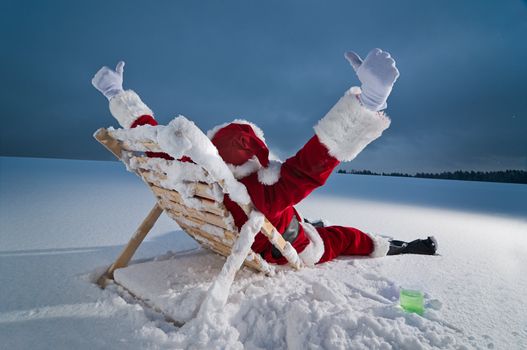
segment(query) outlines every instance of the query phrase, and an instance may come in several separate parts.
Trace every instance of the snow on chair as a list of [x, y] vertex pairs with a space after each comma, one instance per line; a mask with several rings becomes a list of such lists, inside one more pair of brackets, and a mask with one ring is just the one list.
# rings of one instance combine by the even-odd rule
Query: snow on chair
[[[181, 116], [176, 118], [168, 126], [142, 126], [132, 129], [99, 129], [93, 136], [126, 165], [127, 169], [139, 175], [152, 191], [158, 201], [117, 259], [97, 282], [100, 286], [104, 287], [108, 279], [113, 279], [113, 272], [119, 268], [126, 267], [137, 249], [163, 211], [202, 246], [226, 257], [227, 260], [215, 283], [222, 284], [215, 289], [224, 289], [229, 287], [236, 272], [243, 265], [272, 276], [276, 268], [250, 249], [256, 234], [261, 231], [283, 255], [294, 269], [302, 268], [302, 262], [293, 247], [279, 234], [274, 226], [252, 205], [250, 198], [244, 185], [237, 181], [206, 135], [190, 121]], [[226, 194], [244, 210], [250, 220], [238, 231], [235, 226], [233, 218], [222, 202]], [[161, 152], [169, 154], [174, 160], [146, 156], [146, 152]], [[180, 160], [184, 156], [190, 157], [192, 162]]]

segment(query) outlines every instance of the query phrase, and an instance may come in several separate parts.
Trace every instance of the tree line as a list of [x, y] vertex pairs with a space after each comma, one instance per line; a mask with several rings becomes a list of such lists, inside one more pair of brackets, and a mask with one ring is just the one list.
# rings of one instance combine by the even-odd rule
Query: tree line
[[439, 173], [425, 173], [425, 172], [413, 174], [394, 172], [387, 173], [385, 172], [379, 173], [368, 170], [349, 170], [339, 169], [336, 173], [345, 174], [370, 175], [379, 176], [413, 177], [418, 178], [445, 179], [455, 180], [474, 181], [496, 182], [511, 183], [527, 184], [527, 171], [521, 170], [486, 171], [467, 171], [459, 170], [451, 172], [447, 171]]

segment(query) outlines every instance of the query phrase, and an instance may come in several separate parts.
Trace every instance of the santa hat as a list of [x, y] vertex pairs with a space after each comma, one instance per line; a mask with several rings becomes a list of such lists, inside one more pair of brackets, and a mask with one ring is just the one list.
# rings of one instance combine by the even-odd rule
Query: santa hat
[[242, 166], [255, 157], [262, 167], [267, 167], [269, 163], [269, 150], [266, 144], [261, 129], [252, 123], [239, 119], [234, 120], [234, 121], [220, 125], [207, 132], [207, 136], [216, 147], [223, 160], [228, 164], [235, 166]]

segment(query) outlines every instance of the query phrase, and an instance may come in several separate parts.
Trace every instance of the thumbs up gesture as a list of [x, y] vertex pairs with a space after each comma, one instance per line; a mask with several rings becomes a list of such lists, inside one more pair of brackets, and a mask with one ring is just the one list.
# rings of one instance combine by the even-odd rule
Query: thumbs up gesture
[[360, 56], [354, 52], [346, 52], [345, 57], [352, 66], [362, 84], [361, 88], [362, 92], [360, 98], [363, 105], [370, 110], [377, 111], [387, 108], [386, 101], [392, 89], [395, 82], [399, 76], [399, 72], [395, 65], [395, 60], [391, 57], [389, 53], [376, 48], [371, 51], [363, 61]]
[[100, 69], [95, 75], [92, 79], [92, 85], [98, 90], [109, 100], [114, 96], [123, 91], [122, 83], [123, 84], [124, 61], [120, 61], [117, 65], [115, 71], [105, 66]]

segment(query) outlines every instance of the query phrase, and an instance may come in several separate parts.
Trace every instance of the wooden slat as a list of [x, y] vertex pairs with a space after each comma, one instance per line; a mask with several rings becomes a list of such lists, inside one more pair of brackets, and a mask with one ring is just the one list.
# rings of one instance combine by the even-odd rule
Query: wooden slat
[[156, 166], [155, 164], [151, 164], [153, 159], [154, 160], [156, 161], [163, 160], [167, 162], [167, 163], [172, 161], [158, 158], [153, 158], [145, 156], [135, 156], [137, 157], [133, 157], [133, 162], [137, 163], [139, 168], [146, 170], [150, 170], [151, 168]]
[[164, 188], [161, 182], [167, 179], [167, 175], [164, 173], [159, 171], [153, 170], [148, 170], [140, 168], [136, 170], [137, 172], [141, 177], [144, 181], [150, 184], [154, 184], [162, 188]]
[[[200, 227], [205, 225], [209, 225], [215, 227], [223, 232], [225, 238], [231, 240], [235, 240], [238, 235], [238, 233], [219, 227], [203, 221], [197, 218], [190, 216], [183, 212], [179, 212], [173, 209], [168, 208], [164, 209], [167, 214], [168, 215], [179, 223], [179, 219], [184, 219], [193, 223], [196, 227]], [[183, 224], [189, 226], [189, 224]]]
[[232, 230], [231, 226], [226, 223], [223, 217], [218, 216], [213, 214], [186, 207], [174, 202], [164, 200], [160, 200], [160, 205], [166, 210], [174, 211], [177, 213], [181, 213], [184, 215], [195, 219], [208, 224], [219, 227], [226, 230]]
[[213, 193], [213, 188], [211, 184], [204, 183], [200, 182], [195, 182], [197, 183], [194, 183], [196, 196], [201, 196], [199, 197], [207, 198], [212, 200], [216, 199], [209, 193]]
[[106, 129], [102, 128], [98, 129], [94, 135], [95, 138], [116, 157], [121, 160], [122, 153], [123, 147], [122, 148], [122, 143], [115, 139], [110, 135]]
[[192, 232], [194, 234], [211, 241], [222, 244], [229, 248], [230, 251], [231, 247], [227, 244], [234, 244], [235, 237], [232, 237], [229, 239], [225, 237], [226, 241], [223, 241], [222, 238], [211, 234], [200, 229], [187, 224], [181, 221], [176, 219], [176, 221], [184, 230]]
[[198, 218], [193, 217], [186, 214], [182, 212], [178, 212], [174, 210], [167, 210], [167, 214], [171, 214], [175, 217], [177, 218], [181, 217], [192, 222], [198, 226], [209, 225], [217, 227], [222, 230], [226, 239], [234, 240], [238, 235], [237, 233], [228, 230], [221, 227], [219, 227], [203, 221]]
[[142, 141], [141, 144], [146, 148], [153, 151], [160, 152], [164, 152], [164, 150], [159, 147], [159, 145], [149, 140], [145, 141]]
[[284, 240], [282, 236], [282, 235], [277, 232], [275, 233], [276, 229], [272, 224], [266, 217], [265, 219], [262, 228], [261, 232], [267, 237], [271, 240], [274, 239], [275, 243], [274, 244], [282, 253], [285, 248], [286, 244], [285, 238]]
[[[145, 149], [149, 151], [158, 152], [165, 152], [156, 142], [148, 138], [144, 137], [142, 139], [138, 139], [136, 134], [135, 139], [132, 137], [127, 137], [126, 133], [135, 133], [136, 130], [130, 130], [132, 129], [124, 130], [119, 130], [120, 136], [116, 136], [115, 133], [116, 130], [111, 130], [105, 129], [112, 138], [122, 143], [122, 148], [128, 150], [128, 151], [141, 152]], [[137, 144], [142, 145], [138, 147]], [[128, 140], [132, 139], [132, 141]]]
[[[154, 193], [158, 196], [180, 204], [181, 205], [185, 205], [185, 204], [181, 196], [178, 192], [174, 190], [170, 190], [151, 184], [150, 183], [150, 187]], [[227, 216], [228, 212], [214, 201], [210, 199], [198, 198], [203, 206], [203, 210], [216, 215], [223, 217]]]
[[135, 141], [141, 144], [142, 148], [135, 145], [131, 143], [126, 141], [122, 141], [121, 144], [122, 144], [122, 148], [129, 151], [138, 152], [150, 151], [155, 152], [164, 152], [159, 146], [151, 141], [145, 141]]
[[[193, 186], [194, 190], [195, 196], [211, 200], [212, 201], [216, 201], [216, 198], [212, 194], [213, 185], [209, 184], [200, 182], [190, 182], [186, 184], [189, 186]], [[162, 188], [164, 188], [160, 180], [166, 179], [166, 175], [163, 177], [159, 177], [158, 179], [149, 177], [149, 176], [142, 173], [148, 173], [148, 171], [142, 169], [138, 169], [144, 180], [152, 185]]]
[[[208, 183], [200, 182], [189, 182], [189, 185], [194, 186], [195, 195], [201, 197], [215, 201], [215, 198], [211, 194], [213, 190], [213, 185]], [[137, 170], [142, 174], [149, 174], [149, 175], [154, 174], [154, 177], [160, 180], [167, 180], [167, 175], [163, 172], [156, 169], [145, 169], [141, 168]], [[152, 179], [147, 175], [145, 179], [150, 182], [155, 181], [154, 184], [162, 188], [164, 187], [159, 182]], [[137, 161], [141, 163], [147, 163], [148, 161], [143, 159], [149, 159], [142, 157], [136, 157]], [[200, 165], [196, 165], [202, 170], [204, 169], [199, 166]]]
[[[154, 163], [160, 160], [159, 158], [154, 158], [143, 156], [137, 156], [133, 157], [133, 161], [142, 169], [147, 170], [155, 169], [158, 165]], [[200, 165], [193, 163], [186, 162], [182, 162], [177, 160], [166, 160], [162, 159], [169, 165], [174, 163], [178, 163], [185, 164], [187, 170], [191, 168], [194, 173], [199, 172], [203, 176], [207, 176], [208, 172]], [[182, 179], [188, 181], [194, 181], [191, 179]], [[164, 176], [167, 174], [163, 172]]]
[[177, 202], [171, 201], [166, 199], [162, 197], [159, 200], [163, 207], [175, 210], [175, 211], [184, 213], [189, 216], [197, 218], [205, 222], [227, 229], [231, 229], [225, 220], [225, 217], [219, 216], [202, 210], [198, 210], [194, 208], [188, 207]]
[[230, 255], [234, 244], [234, 240], [229, 241], [225, 242], [218, 237], [209, 234], [195, 227], [190, 226], [181, 221], [176, 219], [176, 221], [180, 227], [184, 230], [199, 243], [208, 247], [212, 246], [218, 249], [222, 255], [226, 257]]

